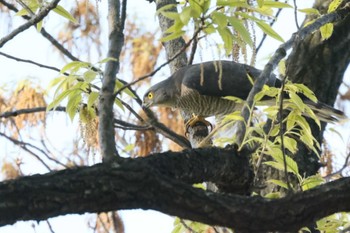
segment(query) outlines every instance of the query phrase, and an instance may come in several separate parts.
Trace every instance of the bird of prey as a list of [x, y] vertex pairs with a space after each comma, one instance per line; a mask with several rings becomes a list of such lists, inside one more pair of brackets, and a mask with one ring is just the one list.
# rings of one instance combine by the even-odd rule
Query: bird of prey
[[[143, 97], [143, 107], [160, 106], [166, 106], [179, 109], [183, 118], [186, 122], [196, 116], [203, 120], [205, 117], [214, 116], [221, 118], [224, 116], [242, 108], [242, 104], [231, 100], [225, 99], [222, 97], [231, 96], [245, 100], [247, 97], [253, 85], [250, 79], [256, 79], [262, 71], [248, 65], [230, 61], [220, 60], [218, 61], [211, 61], [192, 65], [181, 68], [168, 78], [150, 87]], [[305, 98], [304, 102], [313, 110], [320, 120], [327, 122], [333, 122], [344, 118], [343, 112], [320, 102], [315, 103]], [[266, 85], [273, 87], [281, 87], [281, 82], [273, 73], [267, 81]], [[272, 101], [266, 101], [266, 105], [271, 105]]]

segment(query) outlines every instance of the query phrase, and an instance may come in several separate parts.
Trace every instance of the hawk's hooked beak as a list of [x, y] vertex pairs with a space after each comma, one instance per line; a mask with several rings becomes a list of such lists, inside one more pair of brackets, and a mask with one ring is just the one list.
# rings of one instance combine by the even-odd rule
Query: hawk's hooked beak
[[142, 106], [142, 108], [149, 108], [152, 104], [153, 103], [149, 101], [147, 102], [143, 101]]

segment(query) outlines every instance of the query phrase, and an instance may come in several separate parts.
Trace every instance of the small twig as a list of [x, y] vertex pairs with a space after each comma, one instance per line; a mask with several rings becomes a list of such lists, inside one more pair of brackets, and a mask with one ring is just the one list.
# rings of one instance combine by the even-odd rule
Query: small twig
[[42, 159], [39, 155], [35, 154], [34, 152], [27, 148], [27, 146], [34, 147], [32, 148], [38, 149], [38, 148], [28, 143], [23, 142], [8, 136], [0, 132], [0, 136], [2, 136], [10, 141], [14, 144], [19, 146], [24, 150], [28, 152], [29, 154], [33, 155], [36, 159], [42, 163], [45, 168], [47, 168], [47, 170], [51, 172], [52, 170]]
[[33, 18], [35, 16], [34, 12], [22, 1], [20, 0], [16, 0], [16, 2], [18, 2], [25, 10], [26, 8], [26, 10]]
[[124, 101], [120, 99], [119, 100], [122, 104], [124, 106], [137, 118], [140, 122], [144, 122], [144, 120], [131, 106]]
[[339, 170], [324, 177], [325, 180], [328, 180], [334, 176], [341, 174], [345, 168], [346, 169], [348, 167], [350, 158], [350, 152], [349, 152], [346, 157], [343, 165], [342, 168], [339, 169]]
[[142, 76], [135, 80], [125, 85], [121, 88], [115, 93], [116, 96], [121, 93], [124, 89], [128, 88], [133, 85], [145, 79], [154, 75], [160, 70], [174, 60], [186, 50], [197, 37], [200, 30], [197, 30], [192, 37], [184, 46], [181, 50], [180, 50], [172, 57], [162, 64], [157, 68], [151, 72], [143, 76]]
[[46, 219], [46, 222], [51, 233], [55, 233], [51, 224], [48, 219], [47, 221]]
[[294, 17], [296, 26], [299, 31], [300, 27], [298, 22], [298, 20], [297, 9], [298, 11], [297, 7], [296, 0], [293, 0], [294, 8]]
[[[23, 62], [35, 65], [39, 67], [48, 69], [53, 70], [59, 72], [60, 72], [60, 69], [52, 66], [50, 66], [35, 62], [31, 60], [24, 59], [12, 56], [2, 52], [0, 52], [0, 56], [1, 55], [9, 59], [11, 59], [19, 62]], [[64, 73], [64, 75], [69, 75], [68, 73]]]
[[[267, 37], [267, 34], [265, 33], [264, 32], [261, 40], [255, 51], [255, 53], [256, 55], [262, 46], [264, 42]], [[269, 26], [272, 27], [277, 20], [276, 20], [281, 12], [283, 8], [279, 8], [276, 13], [273, 19], [270, 23]], [[285, 2], [287, 2], [286, 0]]]
[[39, 22], [45, 17], [49, 14], [49, 12], [57, 6], [60, 0], [53, 0], [53, 1], [46, 5], [36, 16], [32, 18], [26, 23], [14, 30], [9, 34], [1, 39], [0, 40], [0, 48], [4, 46], [5, 44], [16, 36], [20, 33], [26, 30], [32, 26]]
[[[13, 111], [3, 112], [5, 113], [0, 114], [0, 118], [5, 118], [14, 117], [22, 114], [26, 114], [40, 112], [46, 111], [46, 107], [34, 107], [36, 108], [21, 109]], [[66, 108], [61, 106], [59, 106], [54, 109], [49, 110], [52, 111], [61, 111], [65, 112], [66, 110]]]
[[198, 233], [195, 231], [189, 226], [187, 224], [183, 219], [180, 219], [181, 224], [191, 233]]
[[46, 149], [46, 153], [45, 150], [43, 154], [50, 160], [54, 162], [59, 165], [60, 165], [65, 168], [69, 168], [70, 167], [65, 164], [52, 157], [47, 154], [48, 153], [52, 154], [48, 149], [46, 145], [44, 140], [41, 140], [41, 144], [43, 145], [44, 149]]
[[[49, 40], [52, 45], [53, 45], [66, 56], [69, 58], [74, 61], [79, 61], [79, 59], [71, 54], [66, 48], [64, 48], [62, 44], [61, 44], [46, 31], [44, 27], [42, 27], [40, 31], [41, 34], [48, 40]], [[17, 13], [18, 11], [18, 9], [13, 5], [3, 0], [0, 0], [0, 4], [1, 3], [7, 7], [9, 9]], [[26, 15], [22, 15], [22, 19], [23, 18], [27, 20], [30, 20], [31, 18]]]
[[[107, 232], [105, 233], [109, 232], [108, 228], [102, 219], [100, 215], [102, 213], [98, 213], [97, 216], [98, 219], [102, 226], [104, 230], [104, 232]], [[108, 219], [108, 215], [107, 212], [103, 212], [102, 214], [106, 214], [107, 216]], [[97, 228], [97, 223], [98, 223], [96, 220], [96, 230]]]

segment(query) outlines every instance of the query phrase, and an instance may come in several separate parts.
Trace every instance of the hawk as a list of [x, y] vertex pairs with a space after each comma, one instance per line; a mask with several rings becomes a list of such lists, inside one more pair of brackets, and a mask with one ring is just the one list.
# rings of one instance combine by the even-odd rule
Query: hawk
[[[218, 61], [211, 61], [187, 66], [180, 69], [166, 79], [150, 87], [146, 92], [143, 98], [143, 107], [161, 106], [165, 106], [179, 109], [184, 120], [187, 122], [195, 116], [202, 121], [206, 117], [214, 116], [220, 118], [242, 108], [243, 103], [229, 100], [222, 97], [231, 96], [246, 100], [253, 85], [251, 79], [254, 80], [260, 75], [262, 71], [251, 66], [231, 61], [220, 60]], [[320, 102], [313, 102], [305, 98], [303, 102], [312, 109], [321, 121], [328, 122], [335, 122], [345, 118], [343, 112], [325, 104]], [[281, 87], [281, 81], [272, 73], [265, 84], [271, 87]], [[262, 100], [262, 105], [270, 105], [275, 103], [267, 98]]]

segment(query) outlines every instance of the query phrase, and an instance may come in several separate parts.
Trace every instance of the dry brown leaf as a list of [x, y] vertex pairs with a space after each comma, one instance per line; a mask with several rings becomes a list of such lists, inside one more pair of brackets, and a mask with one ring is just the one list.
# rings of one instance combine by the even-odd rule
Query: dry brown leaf
[[[14, 109], [11, 110], [30, 109], [38, 107], [46, 107], [46, 104], [43, 91], [39, 88], [33, 88], [29, 82], [21, 82], [10, 98], [8, 106], [10, 106]], [[46, 112], [39, 112], [35, 113], [22, 114], [17, 116], [13, 118], [17, 128], [19, 130], [27, 126], [36, 126], [40, 124], [45, 124], [46, 116]]]
[[4, 177], [6, 180], [10, 179], [14, 179], [20, 176], [20, 172], [17, 166], [13, 165], [13, 164], [8, 162], [4, 162], [2, 166], [1, 172], [3, 173]]

